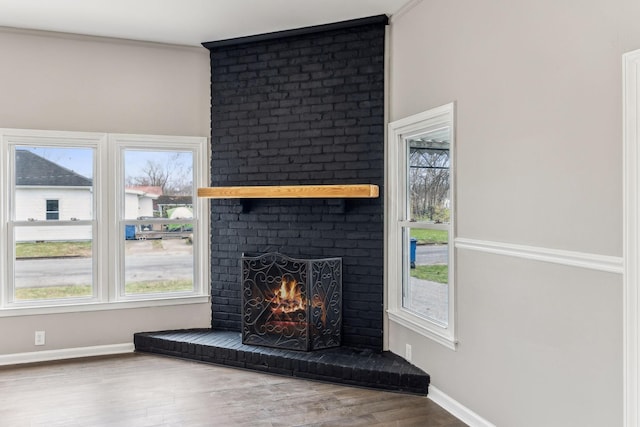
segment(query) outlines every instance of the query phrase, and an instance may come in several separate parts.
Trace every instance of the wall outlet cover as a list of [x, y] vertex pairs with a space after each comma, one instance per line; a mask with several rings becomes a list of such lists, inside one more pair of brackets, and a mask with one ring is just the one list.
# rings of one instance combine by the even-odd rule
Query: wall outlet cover
[[45, 331], [35, 331], [35, 345], [37, 346], [41, 345], [45, 345]]

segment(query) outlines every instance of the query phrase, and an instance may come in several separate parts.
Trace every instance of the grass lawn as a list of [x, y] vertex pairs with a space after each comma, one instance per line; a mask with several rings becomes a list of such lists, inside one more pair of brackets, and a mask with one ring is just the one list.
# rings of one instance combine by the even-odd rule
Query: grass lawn
[[412, 269], [410, 274], [411, 276], [422, 280], [426, 280], [439, 283], [448, 284], [448, 265], [437, 265], [419, 265]]
[[[21, 288], [16, 290], [16, 300], [40, 300], [85, 297], [91, 296], [92, 292], [90, 285], [67, 285], [65, 286], [37, 287]], [[132, 294], [156, 293], [169, 292], [188, 291], [193, 289], [193, 282], [190, 280], [168, 280], [164, 281], [149, 281], [135, 282], [126, 284], [126, 294]]]
[[145, 281], [129, 283], [125, 285], [126, 294], [156, 293], [163, 292], [169, 292], [188, 291], [193, 289], [193, 280], [166, 280], [164, 281]]
[[411, 237], [417, 239], [419, 244], [448, 244], [448, 231], [444, 230], [421, 229], [413, 228], [411, 230]]
[[87, 285], [70, 285], [66, 286], [34, 287], [16, 289], [15, 296], [17, 300], [36, 300], [53, 299], [86, 297], [91, 296], [92, 293], [91, 286]]
[[92, 254], [92, 246], [90, 241], [86, 241], [82, 242], [41, 242], [35, 243], [31, 242], [27, 243], [16, 243], [16, 258], [22, 258], [55, 257], [69, 256], [90, 257]]

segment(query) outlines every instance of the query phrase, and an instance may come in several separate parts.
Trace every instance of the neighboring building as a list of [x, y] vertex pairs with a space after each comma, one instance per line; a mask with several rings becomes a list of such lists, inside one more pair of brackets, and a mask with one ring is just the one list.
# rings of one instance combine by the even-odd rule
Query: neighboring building
[[125, 202], [125, 219], [136, 219], [150, 217], [154, 217], [154, 206], [157, 199], [162, 196], [162, 188], [158, 186], [127, 186], [125, 190], [126, 197]]
[[[17, 221], [65, 221], [88, 220], [93, 217], [93, 180], [29, 151], [17, 149], [16, 154], [16, 168], [15, 217]], [[49, 226], [16, 227], [16, 241], [91, 240], [91, 226], [65, 227], [67, 226]], [[125, 219], [135, 219], [154, 216], [154, 201], [163, 193], [160, 187], [131, 186], [125, 189]]]
[[[59, 221], [86, 220], [92, 218], [92, 196], [92, 180], [29, 151], [17, 149], [16, 154], [16, 164], [15, 219], [19, 221]], [[34, 227], [16, 227], [16, 241], [57, 240], [89, 240], [91, 236], [91, 227], [65, 227], [38, 226]]]

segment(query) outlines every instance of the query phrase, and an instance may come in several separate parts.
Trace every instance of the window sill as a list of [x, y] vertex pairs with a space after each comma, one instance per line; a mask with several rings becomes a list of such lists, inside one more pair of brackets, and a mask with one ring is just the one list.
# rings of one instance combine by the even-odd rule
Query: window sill
[[207, 295], [171, 297], [153, 299], [110, 302], [93, 302], [73, 304], [50, 305], [37, 307], [32, 306], [28, 307], [11, 307], [0, 309], [0, 318], [7, 317], [69, 313], [129, 309], [196, 304], [209, 303], [211, 298]]
[[394, 322], [438, 343], [452, 350], [456, 351], [457, 347], [457, 342], [454, 337], [450, 335], [448, 330], [426, 320], [402, 310], [388, 310], [387, 312], [390, 321]]

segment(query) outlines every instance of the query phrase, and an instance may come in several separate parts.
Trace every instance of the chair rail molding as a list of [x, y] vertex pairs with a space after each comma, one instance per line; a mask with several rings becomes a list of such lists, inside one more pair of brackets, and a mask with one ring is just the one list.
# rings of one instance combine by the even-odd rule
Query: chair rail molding
[[623, 188], [624, 205], [623, 232], [623, 253], [624, 265], [623, 284], [623, 395], [624, 427], [640, 427], [639, 393], [640, 381], [640, 315], [639, 269], [640, 219], [640, 199], [638, 195], [640, 188], [640, 175], [637, 170], [640, 165], [640, 135], [638, 131], [640, 124], [640, 49], [623, 55], [623, 173], [624, 177]]
[[455, 238], [455, 247], [458, 249], [464, 249], [531, 260], [551, 263], [574, 267], [589, 269], [619, 274], [623, 274], [623, 259], [618, 257], [564, 250], [507, 243], [472, 239], [466, 238]]

